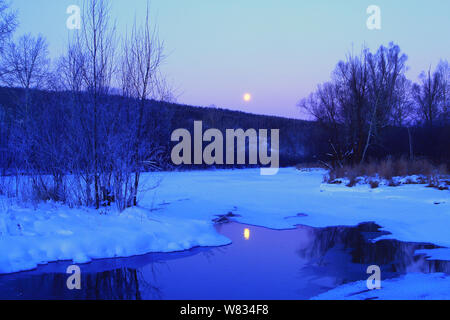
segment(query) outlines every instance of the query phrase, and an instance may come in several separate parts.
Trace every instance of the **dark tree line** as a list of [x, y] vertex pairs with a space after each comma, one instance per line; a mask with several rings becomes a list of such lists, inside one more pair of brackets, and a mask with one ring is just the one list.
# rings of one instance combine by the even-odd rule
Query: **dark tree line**
[[311, 114], [329, 133], [330, 155], [336, 164], [341, 165], [345, 162], [356, 164], [367, 161], [368, 152], [380, 143], [384, 131], [391, 126], [405, 127], [408, 132], [409, 154], [412, 158], [414, 154], [411, 128], [420, 126], [429, 128], [431, 133], [436, 126], [449, 126], [449, 101], [448, 94], [450, 86], [449, 76], [450, 69], [447, 61], [441, 61], [434, 72], [429, 71], [420, 75], [418, 83], [413, 83], [405, 77], [407, 56], [403, 54], [398, 46], [392, 43], [388, 47], [382, 46], [374, 53], [364, 47], [359, 55], [348, 55], [345, 60], [338, 63], [329, 82], [319, 85], [316, 91], [300, 102], [299, 106]]

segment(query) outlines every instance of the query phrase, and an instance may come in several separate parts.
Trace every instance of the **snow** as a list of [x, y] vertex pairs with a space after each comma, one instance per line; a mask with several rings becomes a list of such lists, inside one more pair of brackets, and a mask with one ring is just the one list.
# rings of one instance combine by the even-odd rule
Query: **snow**
[[[39, 264], [60, 260], [72, 260], [76, 263], [88, 262], [93, 259], [130, 256], [154, 252], [164, 252], [184, 250], [197, 246], [215, 246], [228, 244], [230, 240], [216, 232], [212, 222], [216, 215], [232, 212], [240, 216], [235, 219], [243, 223], [277, 229], [288, 229], [300, 224], [319, 227], [348, 225], [353, 226], [363, 222], [374, 221], [393, 234], [381, 237], [406, 241], [432, 243], [444, 247], [450, 247], [450, 194], [448, 190], [441, 191], [420, 185], [404, 185], [397, 187], [382, 186], [374, 190], [366, 185], [358, 185], [351, 188], [341, 185], [322, 184], [324, 170], [299, 171], [293, 168], [284, 168], [276, 176], [261, 176], [259, 169], [168, 172], [156, 174], [161, 180], [159, 187], [151, 189], [155, 174], [146, 175], [148, 187], [140, 200], [140, 207], [127, 210], [120, 214], [111, 208], [101, 215], [92, 209], [84, 208], [72, 209], [56, 203], [40, 203], [36, 208], [16, 205], [5, 199], [0, 204], [0, 274], [32, 269]], [[439, 255], [440, 259], [450, 260], [450, 250], [442, 250]]]
[[[359, 176], [354, 179], [356, 185], [369, 185], [373, 182], [377, 182], [379, 186], [395, 186], [413, 184], [418, 184], [429, 185], [424, 183], [428, 181], [427, 177], [423, 175], [396, 176], [395, 176], [390, 179], [381, 178], [378, 174], [374, 176]], [[444, 190], [449, 190], [446, 182], [449, 176], [441, 175], [435, 177], [434, 183], [436, 184], [433, 188]], [[333, 181], [333, 184], [337, 184], [348, 185], [351, 181], [347, 178], [338, 178]]]
[[381, 281], [381, 289], [369, 290], [367, 288], [366, 281], [361, 281], [347, 284], [331, 290], [313, 298], [313, 300], [364, 300], [368, 299], [379, 300], [446, 300], [450, 299], [450, 276], [440, 273], [427, 274], [411, 273], [397, 278]]
[[169, 216], [163, 216], [159, 213], [152, 213], [148, 210], [141, 208], [130, 209], [123, 213], [112, 212], [107, 215], [100, 215], [93, 210], [85, 209], [69, 209], [57, 204], [48, 204], [39, 206], [38, 210], [11, 208], [6, 212], [2, 213], [3, 226], [0, 230], [0, 274], [32, 269], [41, 264], [52, 261], [73, 260], [74, 263], [85, 263], [93, 259], [134, 256], [151, 252], [163, 252], [180, 251], [199, 246], [218, 246], [231, 243], [227, 238], [217, 233], [209, 221], [192, 218], [177, 219]]

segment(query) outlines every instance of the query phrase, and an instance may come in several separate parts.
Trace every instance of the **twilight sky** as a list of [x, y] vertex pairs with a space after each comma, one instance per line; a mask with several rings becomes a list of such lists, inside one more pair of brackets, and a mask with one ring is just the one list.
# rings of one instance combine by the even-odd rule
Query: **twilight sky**
[[[408, 56], [408, 77], [415, 81], [421, 70], [436, 66], [440, 58], [450, 59], [450, 1], [446, 0], [276, 0], [151, 0], [151, 14], [157, 23], [168, 54], [163, 69], [177, 90], [178, 102], [187, 104], [205, 106], [209, 105], [255, 113], [300, 118], [304, 117], [295, 105], [299, 100], [313, 91], [318, 83], [328, 80], [335, 64], [353, 49], [358, 53], [364, 43], [373, 50], [382, 44], [386, 45], [393, 40]], [[20, 26], [16, 35], [30, 32], [43, 34], [48, 40], [52, 57], [56, 57], [63, 53], [70, 33], [76, 32], [66, 29], [66, 10], [69, 5], [80, 4], [80, 0], [12, 0], [12, 6], [19, 11]], [[117, 20], [119, 34], [131, 27], [135, 16], [143, 19], [147, 0], [112, 0], [112, 14]], [[382, 30], [367, 30], [366, 21], [369, 16], [365, 11], [370, 4], [381, 7]], [[244, 93], [250, 93], [253, 98], [248, 102], [243, 100]]]

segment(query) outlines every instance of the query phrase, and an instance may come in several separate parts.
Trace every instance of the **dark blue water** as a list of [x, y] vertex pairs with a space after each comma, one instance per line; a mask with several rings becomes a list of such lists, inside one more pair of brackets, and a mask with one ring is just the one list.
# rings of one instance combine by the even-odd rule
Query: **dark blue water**
[[279, 231], [232, 222], [218, 225], [216, 229], [234, 242], [229, 246], [210, 248], [197, 248], [180, 253], [152, 254], [130, 258], [99, 260], [81, 266], [81, 290], [68, 290], [66, 284], [67, 277], [66, 270], [71, 262], [60, 262], [42, 266], [33, 271], [0, 276], [0, 299], [185, 299], [189, 300], [204, 299], [307, 299], [348, 282], [368, 279], [366, 270], [369, 265], [378, 264], [382, 270], [382, 279], [396, 277], [407, 272], [450, 272], [450, 263], [441, 261], [427, 261], [423, 256], [413, 255], [417, 248], [434, 248], [430, 245], [385, 240], [373, 243], [369, 240], [381, 234], [374, 223], [363, 224], [357, 227], [333, 227], [321, 229], [305, 227], [289, 230]]

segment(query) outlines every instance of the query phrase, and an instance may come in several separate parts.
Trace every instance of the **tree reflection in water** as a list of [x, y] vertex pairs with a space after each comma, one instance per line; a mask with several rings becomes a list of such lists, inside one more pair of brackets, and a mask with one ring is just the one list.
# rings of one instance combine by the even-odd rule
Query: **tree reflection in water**
[[348, 282], [367, 280], [366, 270], [369, 265], [380, 265], [383, 279], [393, 278], [408, 272], [439, 272], [450, 273], [450, 261], [427, 261], [424, 255], [416, 255], [414, 250], [435, 248], [432, 244], [409, 243], [386, 239], [374, 242], [375, 238], [386, 234], [374, 223], [366, 223], [353, 227], [339, 227], [317, 228], [300, 226], [296, 229], [283, 231], [232, 223], [218, 225], [216, 229], [234, 242], [229, 246], [209, 248], [195, 248], [187, 251], [172, 253], [156, 253], [129, 258], [97, 260], [81, 266], [81, 290], [68, 290], [66, 284], [69, 275], [65, 273], [70, 262], [51, 263], [29, 272], [0, 276], [0, 299], [63, 299], [118, 300], [161, 299], [306, 299]]
[[160, 292], [158, 287], [146, 281], [141, 270], [126, 268], [122, 268], [114, 270], [82, 274], [81, 279], [81, 290], [68, 290], [66, 286], [68, 275], [63, 273], [49, 273], [19, 276], [12, 280], [8, 281], [7, 286], [3, 282], [0, 286], [0, 299], [59, 299], [63, 300], [70, 299], [105, 300], [140, 300], [143, 292], [148, 295], [152, 295], [156, 299], [160, 298]]
[[[306, 247], [302, 246], [297, 252], [300, 257], [311, 262], [302, 269], [303, 272], [308, 269], [315, 274], [325, 272], [344, 275], [349, 273], [352, 266], [347, 263], [340, 264], [338, 260], [347, 261], [349, 256], [357, 272], [360, 273], [362, 268], [372, 265], [379, 265], [383, 271], [384, 278], [395, 277], [400, 273], [415, 272], [427, 273], [438, 272], [450, 273], [450, 261], [427, 260], [425, 255], [416, 255], [415, 251], [421, 249], [433, 249], [438, 247], [431, 244], [404, 242], [388, 239], [373, 241], [377, 237], [390, 234], [379, 230], [381, 227], [373, 223], [364, 223], [354, 227], [329, 227], [320, 229], [305, 227], [311, 235], [314, 240]], [[343, 279], [342, 283], [349, 282]], [[341, 254], [342, 259], [337, 258]]]

